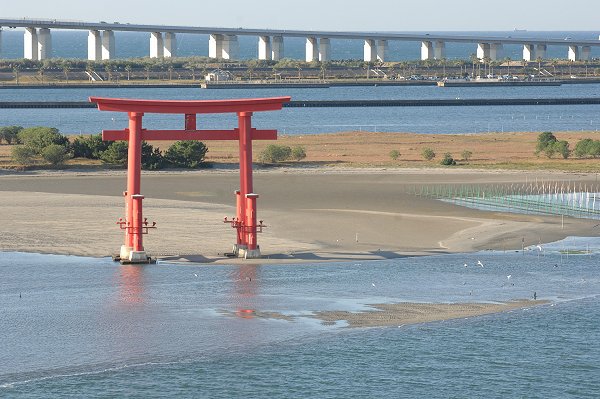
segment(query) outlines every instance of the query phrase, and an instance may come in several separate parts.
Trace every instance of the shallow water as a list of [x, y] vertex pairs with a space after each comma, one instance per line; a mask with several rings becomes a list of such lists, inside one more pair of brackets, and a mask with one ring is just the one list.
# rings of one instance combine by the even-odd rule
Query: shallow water
[[[386, 261], [329, 264], [216, 266], [159, 264], [140, 267], [122, 266], [105, 259], [10, 253], [0, 253], [0, 334], [3, 338], [0, 356], [0, 396], [15, 397], [79, 396], [182, 397], [371, 397], [375, 396], [434, 397], [597, 397], [600, 393], [598, 357], [600, 275], [598, 271], [599, 239], [570, 240], [523, 252], [491, 252], [398, 259]], [[551, 305], [474, 318], [394, 328], [346, 329], [343, 323], [327, 327], [308, 315], [319, 310], [365, 310], [368, 304], [387, 302], [489, 302], [531, 297], [535, 291], [539, 299], [551, 299]], [[292, 321], [252, 317], [250, 310], [295, 316]], [[591, 248], [592, 254], [564, 256], [559, 253], [561, 246]]]

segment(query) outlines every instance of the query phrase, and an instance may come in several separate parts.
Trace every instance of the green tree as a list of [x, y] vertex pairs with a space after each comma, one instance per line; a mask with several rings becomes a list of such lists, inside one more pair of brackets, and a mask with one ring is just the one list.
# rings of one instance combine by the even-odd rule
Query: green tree
[[18, 140], [27, 147], [33, 150], [35, 154], [40, 154], [44, 148], [52, 144], [64, 145], [68, 150], [69, 142], [67, 137], [59, 133], [58, 129], [47, 127], [32, 127], [30, 128], [25, 128], [18, 132]]
[[421, 154], [423, 157], [425, 159], [429, 161], [430, 161], [435, 158], [436, 154], [435, 153], [431, 148], [427, 147], [422, 150]]
[[127, 162], [128, 148], [128, 143], [125, 141], [117, 141], [112, 143], [100, 156], [100, 158], [104, 163], [118, 165], [124, 166]]
[[288, 146], [285, 146], [272, 144], [266, 147], [259, 155], [259, 160], [264, 163], [273, 163], [282, 162], [290, 159], [292, 153], [292, 149]]
[[169, 164], [176, 167], [191, 168], [197, 168], [201, 165], [208, 150], [208, 149], [201, 141], [177, 141], [167, 149], [164, 155], [165, 161]]
[[567, 159], [568, 158], [570, 154], [569, 143], [565, 140], [560, 140], [562, 141], [557, 141], [553, 146], [556, 152], [560, 154], [563, 158], [563, 159]]
[[579, 158], [583, 158], [591, 155], [591, 151], [593, 144], [593, 140], [589, 138], [586, 138], [581, 140], [577, 142], [573, 151], [574, 155]]
[[297, 161], [299, 161], [305, 158], [306, 158], [306, 152], [304, 147], [300, 146], [296, 146], [292, 148], [291, 153], [291, 158]]
[[397, 150], [391, 150], [389, 154], [390, 158], [393, 160], [397, 160], [400, 156], [401, 155], [399, 151]]
[[538, 155], [542, 152], [546, 152], [547, 148], [552, 153], [552, 148], [557, 141], [557, 139], [552, 132], [542, 132], [538, 137], [535, 154]]
[[24, 128], [20, 126], [5, 126], [0, 128], [0, 144], [3, 140], [8, 144], [15, 144], [19, 142], [18, 133]]
[[66, 147], [62, 145], [54, 144], [50, 144], [44, 148], [41, 152], [42, 158], [48, 162], [53, 165], [59, 165], [63, 164], [66, 160], [70, 158], [70, 154], [68, 152]]
[[11, 155], [13, 160], [20, 165], [25, 166], [33, 165], [35, 162], [35, 158], [36, 154], [32, 149], [24, 146], [17, 146], [12, 148]]
[[591, 144], [588, 150], [589, 156], [596, 158], [600, 157], [600, 141], [598, 140], [594, 140]]

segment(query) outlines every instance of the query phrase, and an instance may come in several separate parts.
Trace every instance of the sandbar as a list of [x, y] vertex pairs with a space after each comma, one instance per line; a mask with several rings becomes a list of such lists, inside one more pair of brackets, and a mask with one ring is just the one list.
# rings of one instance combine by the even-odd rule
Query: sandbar
[[[493, 250], [520, 250], [521, 246], [556, 241], [568, 236], [594, 236], [596, 221], [555, 216], [528, 215], [476, 210], [413, 195], [414, 187], [439, 184], [518, 183], [537, 179], [549, 181], [594, 182], [596, 175], [540, 172], [428, 169], [361, 169], [320, 167], [316, 168], [274, 168], [255, 171], [254, 190], [259, 193], [258, 216], [268, 226], [258, 238], [263, 258], [259, 260], [230, 259], [222, 254], [231, 250], [236, 232], [222, 220], [235, 215], [234, 190], [238, 188], [239, 178], [236, 170], [206, 170], [187, 172], [143, 172], [142, 192], [145, 196], [143, 215], [159, 227], [144, 237], [145, 250], [152, 256], [171, 262], [234, 263], [290, 263], [388, 259], [407, 256]], [[6, 173], [0, 175], [0, 202], [2, 206], [0, 229], [0, 250], [102, 257], [117, 253], [124, 237], [116, 223], [124, 214], [125, 171], [78, 171], [48, 172]]]

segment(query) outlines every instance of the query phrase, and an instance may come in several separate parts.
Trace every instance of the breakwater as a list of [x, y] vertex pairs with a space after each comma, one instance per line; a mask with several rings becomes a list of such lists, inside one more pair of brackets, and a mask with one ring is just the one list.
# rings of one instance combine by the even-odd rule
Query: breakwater
[[[293, 101], [283, 105], [287, 108], [327, 108], [350, 107], [419, 107], [430, 106], [434, 107], [445, 106], [494, 106], [527, 105], [579, 105], [600, 104], [600, 97], [582, 97], [578, 98], [498, 98], [476, 99], [427, 99], [385, 100], [327, 100], [321, 101], [303, 100]], [[0, 103], [0, 109], [34, 109], [53, 108], [58, 109], [95, 108], [96, 104], [84, 101], [33, 101], [23, 102], [8, 101]]]

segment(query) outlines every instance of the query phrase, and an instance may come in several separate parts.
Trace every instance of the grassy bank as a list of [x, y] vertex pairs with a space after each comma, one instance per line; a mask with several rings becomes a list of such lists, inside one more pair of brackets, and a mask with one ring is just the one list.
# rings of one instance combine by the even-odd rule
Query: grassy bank
[[[277, 144], [293, 147], [300, 146], [306, 150], [306, 158], [298, 162], [290, 162], [285, 165], [300, 167], [327, 166], [394, 168], [440, 168], [440, 172], [447, 168], [477, 169], [524, 170], [547, 170], [577, 172], [600, 173], [600, 164], [597, 159], [580, 159], [572, 157], [566, 160], [556, 154], [552, 159], [543, 155], [539, 156], [534, 155], [538, 134], [533, 132], [461, 134], [436, 135], [430, 134], [352, 132], [330, 134], [280, 135]], [[207, 142], [208, 150], [205, 160], [217, 166], [235, 166], [238, 162], [238, 149], [237, 142], [221, 141]], [[598, 138], [598, 132], [560, 132], [555, 134], [558, 139], [568, 141], [572, 149], [578, 141], [585, 138]], [[68, 161], [63, 168], [109, 168], [100, 161], [76, 158]], [[17, 167], [10, 157], [12, 146], [4, 144], [0, 146], [0, 168], [10, 169]], [[443, 167], [439, 164], [445, 153], [450, 153], [457, 162], [456, 166]], [[256, 141], [254, 145], [254, 158], [256, 162], [262, 149], [274, 142]], [[436, 157], [428, 162], [422, 155], [423, 148], [430, 148], [436, 153]], [[164, 150], [170, 146], [172, 142], [152, 142], [153, 146]], [[464, 151], [472, 152], [468, 160], [461, 158]], [[391, 159], [391, 150], [398, 153], [397, 159]]]

